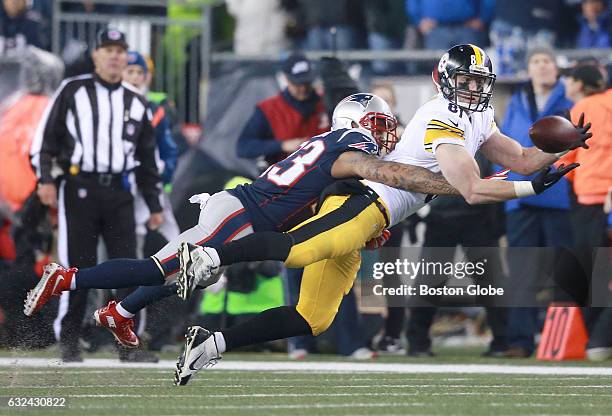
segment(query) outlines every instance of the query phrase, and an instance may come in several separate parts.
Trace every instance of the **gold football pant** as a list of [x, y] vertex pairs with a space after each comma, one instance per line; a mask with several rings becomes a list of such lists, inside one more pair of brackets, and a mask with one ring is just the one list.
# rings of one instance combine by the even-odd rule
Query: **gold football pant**
[[331, 324], [337, 312], [343, 296], [348, 293], [352, 286], [360, 266], [360, 251], [368, 240], [378, 236], [388, 224], [388, 211], [379, 198], [375, 203], [361, 195], [337, 196], [333, 195], [326, 198], [317, 215], [302, 223], [289, 232], [295, 240], [285, 263], [288, 267], [304, 267], [297, 310], [310, 326], [315, 336], [325, 331]]

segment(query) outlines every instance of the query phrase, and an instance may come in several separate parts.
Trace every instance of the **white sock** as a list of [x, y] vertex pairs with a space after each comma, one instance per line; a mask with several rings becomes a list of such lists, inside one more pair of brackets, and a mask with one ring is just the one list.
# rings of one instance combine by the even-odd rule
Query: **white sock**
[[225, 353], [226, 349], [226, 343], [223, 334], [220, 332], [215, 332], [214, 335], [217, 348], [219, 354]]
[[72, 278], [71, 281], [70, 285], [70, 289], [71, 291], [76, 290], [76, 284], [77, 274], [75, 273]]
[[121, 303], [120, 303], [116, 305], [116, 309], [117, 311], [122, 317], [127, 318], [132, 318], [136, 315], [128, 311], [123, 307], [122, 307]]

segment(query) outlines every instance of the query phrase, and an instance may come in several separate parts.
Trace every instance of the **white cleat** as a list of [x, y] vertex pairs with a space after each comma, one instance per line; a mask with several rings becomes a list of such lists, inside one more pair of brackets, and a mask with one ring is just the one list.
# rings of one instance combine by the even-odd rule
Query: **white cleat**
[[197, 286], [205, 288], [217, 282], [220, 277], [220, 269], [218, 261], [215, 261], [216, 253], [213, 255], [214, 249], [183, 242], [179, 245], [178, 254], [180, 265], [177, 281], [178, 285], [177, 294], [182, 300], [187, 300], [191, 295]]
[[213, 333], [204, 328], [197, 326], [190, 326], [188, 330], [183, 351], [179, 357], [176, 366], [174, 381], [175, 386], [186, 385], [192, 376], [200, 370], [204, 368], [209, 368], [215, 365], [222, 358], [218, 350]]

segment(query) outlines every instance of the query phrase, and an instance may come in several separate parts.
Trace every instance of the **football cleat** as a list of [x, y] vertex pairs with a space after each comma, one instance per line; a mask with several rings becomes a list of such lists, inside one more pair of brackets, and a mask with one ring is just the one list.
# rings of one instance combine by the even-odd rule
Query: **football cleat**
[[197, 286], [205, 288], [217, 282], [220, 278], [218, 261], [215, 261], [211, 251], [214, 249], [183, 242], [179, 245], [178, 252], [180, 267], [177, 280], [178, 285], [177, 294], [182, 300], [187, 300], [191, 295]]
[[176, 366], [174, 381], [175, 386], [186, 385], [193, 375], [203, 368], [209, 368], [215, 365], [222, 358], [217, 347], [215, 338], [213, 333], [206, 329], [198, 326], [190, 326], [188, 330], [183, 351], [179, 357]]
[[93, 315], [96, 325], [103, 327], [109, 330], [119, 344], [127, 348], [137, 348], [139, 345], [139, 338], [133, 330], [134, 326], [134, 319], [121, 316], [116, 309], [117, 303], [114, 301], [110, 301], [107, 306], [96, 310]]
[[54, 296], [59, 296], [61, 292], [70, 290], [72, 279], [78, 270], [77, 268], [72, 268], [66, 269], [56, 263], [50, 263], [44, 267], [44, 273], [37, 285], [32, 290], [28, 292], [27, 296], [24, 302], [24, 315], [30, 316], [37, 312]]

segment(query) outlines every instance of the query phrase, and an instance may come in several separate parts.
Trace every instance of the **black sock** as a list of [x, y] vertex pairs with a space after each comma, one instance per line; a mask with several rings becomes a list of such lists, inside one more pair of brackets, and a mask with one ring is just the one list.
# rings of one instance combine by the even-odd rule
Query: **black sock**
[[306, 320], [299, 314], [294, 306], [281, 306], [283, 307], [272, 308], [260, 313], [253, 318], [245, 322], [221, 331], [225, 339], [227, 351], [240, 347], [270, 341], [303, 335], [312, 335], [312, 331]]
[[396, 339], [400, 337], [401, 330], [404, 324], [405, 310], [407, 309], [404, 307], [387, 307], [388, 315], [385, 322], [385, 335]]
[[230, 242], [219, 247], [215, 247], [220, 259], [222, 266], [242, 262], [271, 260], [286, 261], [293, 244], [291, 236], [287, 233], [273, 232], [260, 232], [251, 234], [240, 239]]

